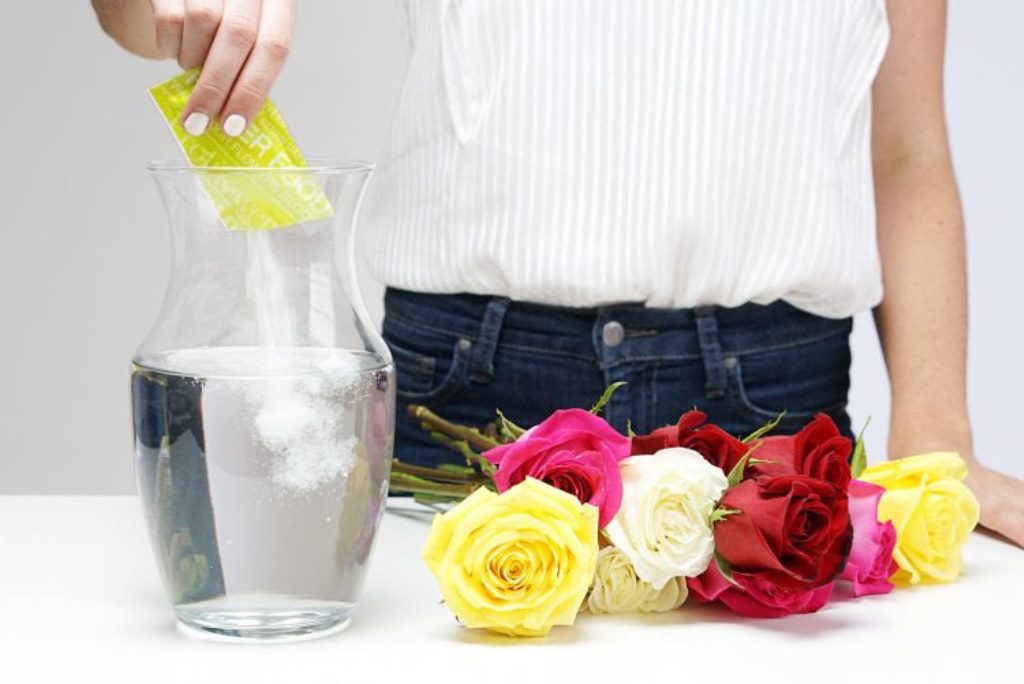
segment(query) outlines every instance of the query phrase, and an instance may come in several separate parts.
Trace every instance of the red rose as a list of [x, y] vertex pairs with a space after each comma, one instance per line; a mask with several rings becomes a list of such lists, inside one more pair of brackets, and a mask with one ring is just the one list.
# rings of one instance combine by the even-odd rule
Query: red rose
[[748, 450], [749, 446], [715, 425], [706, 423], [707, 415], [701, 411], [691, 410], [682, 415], [676, 425], [659, 428], [646, 435], [633, 437], [631, 451], [633, 455], [644, 454], [652, 454], [662, 449], [674, 447], [685, 447], [698, 452], [710, 463], [721, 468], [727, 475]]
[[762, 443], [753, 454], [753, 458], [762, 461], [751, 468], [748, 475], [794, 473], [830, 482], [843, 491], [847, 490], [851, 477], [849, 461], [852, 451], [851, 441], [841, 433], [831, 418], [824, 414], [819, 414], [794, 436], [771, 436], [761, 439]]
[[812, 589], [786, 589], [773, 584], [759, 575], [746, 575], [734, 572], [731, 582], [722, 576], [714, 562], [708, 570], [698, 577], [687, 579], [688, 588], [701, 602], [719, 601], [738, 614], [756, 618], [777, 618], [794, 614], [815, 612], [825, 605], [831, 596], [834, 582]]
[[681, 446], [679, 442], [681, 434], [687, 434], [706, 421], [706, 413], [694, 410], [682, 414], [676, 425], [668, 425], [654, 430], [646, 435], [638, 435], [631, 438], [631, 455], [647, 455], [652, 454], [662, 449]]
[[719, 506], [737, 512], [716, 523], [714, 532], [716, 551], [736, 573], [753, 576], [757, 581], [788, 590], [808, 590], [829, 583], [842, 571], [851, 547], [852, 531], [847, 493], [832, 483], [799, 474], [760, 475], [746, 480], [726, 491]]

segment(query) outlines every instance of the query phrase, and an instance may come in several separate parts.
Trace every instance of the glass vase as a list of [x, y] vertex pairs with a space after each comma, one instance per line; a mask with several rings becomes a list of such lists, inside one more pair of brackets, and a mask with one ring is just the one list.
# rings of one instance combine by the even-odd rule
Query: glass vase
[[[367, 313], [355, 273], [354, 231], [357, 211], [373, 167], [359, 163], [323, 163], [300, 169], [208, 168], [156, 162], [149, 167], [163, 199], [172, 235], [170, 281], [157, 320], [132, 361], [132, 388], [136, 478], [155, 556], [180, 627], [192, 633], [236, 640], [298, 639], [342, 630], [354, 610], [384, 507], [393, 445], [395, 400], [393, 363], [386, 346]], [[327, 204], [319, 219], [268, 228], [263, 221], [245, 226], [246, 204], [256, 195], [266, 198], [285, 187], [308, 192], [311, 201]]]

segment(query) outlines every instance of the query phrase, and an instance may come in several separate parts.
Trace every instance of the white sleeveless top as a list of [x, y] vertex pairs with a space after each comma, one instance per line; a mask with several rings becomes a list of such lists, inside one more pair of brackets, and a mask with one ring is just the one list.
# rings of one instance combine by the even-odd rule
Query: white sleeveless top
[[372, 269], [383, 282], [401, 288], [435, 293], [474, 292], [569, 307], [631, 301], [657, 307], [767, 303], [780, 299], [823, 317], [843, 317], [876, 304], [882, 295], [870, 153], [870, 88], [889, 38], [883, 0], [403, 0], [412, 54], [387, 146], [367, 198], [361, 223]]

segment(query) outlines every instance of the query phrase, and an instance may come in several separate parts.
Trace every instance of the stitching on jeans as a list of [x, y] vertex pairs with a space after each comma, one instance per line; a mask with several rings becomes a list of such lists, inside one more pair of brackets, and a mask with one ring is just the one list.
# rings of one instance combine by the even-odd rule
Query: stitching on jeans
[[[774, 351], [780, 351], [819, 342], [845, 333], [840, 331], [778, 345], [752, 348], [746, 348], [741, 351], [735, 351], [728, 349], [723, 349], [723, 357], [733, 356], [741, 358], [750, 355]], [[603, 365], [607, 368], [613, 368], [623, 363], [632, 362], [673, 361], [690, 361], [702, 359], [702, 355], [698, 354], [690, 355], [625, 356]]]
[[[391, 313], [386, 316], [394, 323], [408, 327], [446, 336], [459, 337], [467, 337], [475, 342], [478, 340], [476, 335], [468, 336], [452, 330], [425, 325]], [[544, 348], [522, 345], [506, 342], [500, 342], [499, 349], [513, 349], [546, 355], [572, 358], [587, 361], [592, 361], [594, 357]]]
[[[749, 397], [743, 377], [742, 362], [738, 362], [731, 372], [730, 378], [735, 397], [738, 402], [739, 407], [751, 413], [751, 415], [769, 419], [778, 415], [779, 411], [772, 410], [754, 403]], [[786, 417], [790, 419], [803, 420], [819, 413], [831, 414], [846, 409], [849, 403], [847, 399], [836, 404], [810, 410], [794, 411], [786, 409]]]
[[735, 352], [728, 350], [724, 350], [726, 356], [730, 355], [739, 357], [772, 351], [778, 351], [820, 342], [830, 338], [842, 335], [849, 335], [848, 331], [843, 330], [826, 333], [815, 337], [797, 340], [772, 346], [750, 348]]
[[[737, 351], [723, 348], [724, 355], [740, 357], [755, 354], [789, 349], [823, 341], [832, 337], [849, 334], [849, 330], [838, 330], [816, 336], [770, 346], [747, 348]], [[476, 342], [476, 335], [469, 336], [449, 329], [426, 325], [400, 315], [390, 313], [385, 316], [395, 323], [428, 332], [456, 337], [468, 337]], [[700, 354], [680, 355], [640, 356], [624, 356], [602, 366], [606, 368], [613, 368], [623, 363], [630, 362], [673, 361], [689, 361], [703, 358]], [[555, 350], [503, 342], [499, 346], [505, 349], [514, 349], [536, 353], [543, 355], [573, 358], [590, 361], [596, 357]]]
[[425, 402], [434, 405], [440, 404], [446, 401], [465, 384], [469, 371], [469, 358], [468, 351], [460, 346], [456, 340], [453, 348], [451, 365], [446, 374], [442, 377], [437, 386], [425, 391], [418, 391], [396, 390], [396, 395], [410, 402]]
[[602, 367], [609, 369], [614, 368], [624, 363], [639, 362], [683, 361], [689, 361], [701, 359], [701, 355], [660, 355], [656, 356], [626, 356], [618, 358], [613, 361], [603, 364]]
[[463, 333], [455, 333], [446, 329], [436, 328], [405, 317], [399, 314], [385, 312], [385, 321], [389, 320], [393, 323], [398, 323], [407, 327], [418, 328], [430, 332], [442, 333], [447, 335], [451, 335], [457, 337], [463, 337]]
[[555, 356], [576, 361], [584, 362], [596, 368], [599, 367], [599, 359], [595, 356], [587, 356], [574, 354], [567, 352], [554, 351], [547, 349], [543, 349], [504, 343], [501, 346], [501, 351], [509, 351], [522, 352], [534, 355]]

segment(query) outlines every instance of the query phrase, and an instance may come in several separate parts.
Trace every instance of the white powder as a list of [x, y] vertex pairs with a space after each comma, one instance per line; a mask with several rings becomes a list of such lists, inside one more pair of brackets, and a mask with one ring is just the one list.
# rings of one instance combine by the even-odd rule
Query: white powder
[[279, 262], [273, 248], [275, 237], [273, 230], [258, 230], [245, 232], [246, 245], [245, 284], [247, 293], [252, 305], [258, 345], [262, 347], [296, 347], [296, 328], [293, 309], [288, 297], [287, 273]]
[[[215, 388], [219, 411], [207, 414], [210, 419], [232, 424], [206, 425], [206, 430], [237, 434], [235, 452], [245, 444], [257, 446], [252, 465], [259, 463], [273, 484], [285, 492], [307, 493], [345, 476], [354, 465], [358, 440], [354, 432], [359, 405], [373, 390], [374, 374], [363, 369], [356, 354], [339, 350], [307, 348], [258, 347], [222, 347], [183, 350], [166, 353], [154, 365], [204, 382], [209, 390]], [[224, 403], [228, 395], [236, 396], [237, 409], [225, 412]]]
[[[342, 434], [345, 405], [336, 399], [346, 388], [316, 375], [297, 378], [282, 378], [254, 385], [246, 397], [254, 413], [255, 439], [273, 455], [271, 470], [273, 481], [280, 487], [291, 491], [308, 492], [336, 479], [350, 469], [356, 437]], [[288, 299], [287, 277], [273, 250], [274, 234], [270, 231], [255, 231], [247, 234], [248, 248], [246, 267], [246, 284], [254, 315], [258, 343], [269, 352], [294, 347], [296, 334], [292, 304]], [[270, 366], [287, 370], [288, 359], [277, 356]], [[333, 372], [345, 365], [333, 355]], [[316, 364], [323, 369], [326, 360], [320, 359]]]
[[255, 439], [272, 454], [271, 476], [276, 485], [287, 490], [302, 492], [312, 491], [346, 474], [352, 468], [357, 440], [353, 434], [345, 434], [346, 402], [339, 401], [339, 395], [349, 395], [347, 386], [359, 376], [348, 376], [349, 383], [342, 383], [321, 378], [276, 379], [253, 386], [247, 394], [247, 399], [254, 412]]

